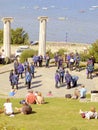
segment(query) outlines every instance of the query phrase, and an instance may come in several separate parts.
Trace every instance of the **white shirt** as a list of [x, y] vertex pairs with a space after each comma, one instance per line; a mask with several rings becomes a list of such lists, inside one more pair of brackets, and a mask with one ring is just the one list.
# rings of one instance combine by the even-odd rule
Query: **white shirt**
[[97, 119], [98, 115], [98, 113], [96, 112], [88, 111], [85, 115], [87, 119], [93, 118]]
[[6, 114], [13, 113], [12, 103], [8, 102], [9, 103], [4, 103], [5, 112]]

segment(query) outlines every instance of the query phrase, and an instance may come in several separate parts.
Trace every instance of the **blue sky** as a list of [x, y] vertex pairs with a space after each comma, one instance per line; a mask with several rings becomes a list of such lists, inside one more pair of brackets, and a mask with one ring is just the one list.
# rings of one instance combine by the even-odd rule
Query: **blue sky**
[[[61, 41], [76, 42], [88, 43], [92, 43], [98, 39], [98, 0], [0, 0], [0, 18], [5, 17], [13, 17], [14, 19], [13, 23], [11, 25], [12, 28], [23, 27], [25, 31], [29, 34], [30, 40], [38, 40], [39, 36], [39, 24], [38, 17], [41, 16], [48, 16], [49, 19], [47, 23], [47, 38], [46, 36], [47, 41]], [[0, 23], [0, 29], [3, 29], [3, 24], [1, 20]]]

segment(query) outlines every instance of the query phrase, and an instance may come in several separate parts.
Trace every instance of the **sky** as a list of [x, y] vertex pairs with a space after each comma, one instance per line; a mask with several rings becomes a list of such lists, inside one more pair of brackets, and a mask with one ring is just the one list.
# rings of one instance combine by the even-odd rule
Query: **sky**
[[[98, 40], [98, 0], [0, 0], [0, 19], [2, 19], [4, 17], [12, 17], [15, 19], [14, 20], [11, 24], [11, 28], [15, 29], [18, 27], [23, 28], [29, 35], [31, 41], [38, 41], [39, 39], [39, 22], [38, 17], [41, 16], [47, 16], [48, 18], [46, 33], [46, 40], [49, 41], [58, 41], [56, 42], [62, 41], [69, 42], [88, 43], [92, 43]], [[4, 22], [0, 21], [0, 29], [3, 29], [3, 23]]]

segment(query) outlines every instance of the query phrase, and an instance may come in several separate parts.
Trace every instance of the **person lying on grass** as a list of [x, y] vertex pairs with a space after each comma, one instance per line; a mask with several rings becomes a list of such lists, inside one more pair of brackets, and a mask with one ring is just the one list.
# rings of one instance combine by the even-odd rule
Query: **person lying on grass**
[[82, 118], [85, 118], [89, 120], [90, 119], [98, 119], [98, 111], [97, 113], [95, 107], [91, 107], [90, 110], [91, 111], [85, 111], [85, 112], [80, 109], [79, 113], [81, 114]]
[[29, 104], [24, 101], [26, 100], [22, 100], [21, 102], [20, 100], [20, 104], [24, 105], [20, 108], [15, 107], [15, 108], [17, 111], [22, 113], [23, 114], [31, 114], [32, 112], [32, 108]]

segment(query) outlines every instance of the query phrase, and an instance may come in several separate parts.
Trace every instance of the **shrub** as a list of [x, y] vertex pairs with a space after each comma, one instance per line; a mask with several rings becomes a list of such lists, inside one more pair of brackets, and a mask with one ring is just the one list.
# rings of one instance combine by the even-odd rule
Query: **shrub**
[[87, 61], [87, 60], [90, 56], [90, 54], [86, 54], [88, 53], [84, 54], [86, 53], [80, 53], [81, 62], [82, 61]]
[[89, 50], [90, 55], [93, 55], [95, 58], [97, 64], [98, 62], [98, 39], [96, 42], [92, 44], [91, 48]]
[[54, 58], [54, 52], [53, 54], [50, 48], [49, 51], [48, 49], [46, 53], [48, 53], [50, 57], [50, 59]]
[[68, 51], [66, 49], [62, 49], [62, 48], [58, 50], [58, 54], [60, 55], [64, 55], [65, 51], [66, 52]]
[[27, 50], [23, 51], [23, 52], [20, 57], [20, 61], [22, 64], [25, 60], [26, 59], [33, 57], [34, 55], [38, 53], [36, 50], [31, 49]]

